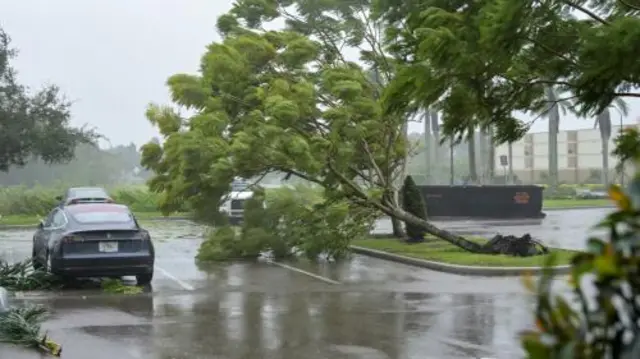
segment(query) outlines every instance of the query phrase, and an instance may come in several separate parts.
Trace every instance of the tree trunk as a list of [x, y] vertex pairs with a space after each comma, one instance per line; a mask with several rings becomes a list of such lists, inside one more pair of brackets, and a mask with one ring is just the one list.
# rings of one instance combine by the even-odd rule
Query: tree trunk
[[[430, 122], [432, 135], [431, 134], [432, 154], [432, 163], [440, 165], [441, 161], [440, 144], [440, 134], [438, 114], [436, 111], [429, 111]], [[438, 175], [434, 182], [429, 183], [431, 184], [440, 184], [440, 177], [441, 173], [438, 173]]]
[[424, 138], [425, 156], [426, 172], [427, 170], [426, 177], [426, 184], [428, 185], [432, 184], [431, 177], [432, 170], [431, 169], [432, 163], [431, 159], [432, 151], [431, 124], [431, 118], [428, 111], [423, 115], [424, 123]]
[[[403, 238], [407, 236], [404, 230], [402, 221], [396, 218], [391, 218], [393, 234], [394, 237], [399, 238]], [[408, 168], [407, 166], [408, 158], [405, 158], [401, 165], [401, 174], [399, 181], [394, 188], [400, 188], [406, 177], [407, 176]], [[402, 128], [404, 139], [408, 143], [408, 121], [405, 121]], [[388, 195], [392, 197], [388, 199], [393, 200], [393, 203], [399, 203], [399, 196], [398, 191], [393, 191], [395, 192]]]
[[488, 169], [489, 183], [493, 183], [493, 182], [495, 175], [495, 148], [493, 138], [494, 133], [492, 128], [490, 128], [488, 132], [488, 136], [487, 140], [488, 146]]
[[608, 141], [603, 139], [602, 142], [602, 181], [605, 186], [609, 186], [609, 145]]
[[511, 142], [509, 142], [508, 145], [508, 180], [507, 184], [514, 184], [513, 162], [513, 147]]
[[468, 141], [469, 166], [469, 176], [471, 181], [475, 184], [477, 184], [478, 180], [476, 161], [475, 137], [475, 132], [473, 129], [469, 136]]
[[405, 211], [399, 204], [396, 197], [393, 196], [388, 192], [383, 194], [381, 202], [376, 203], [372, 202], [376, 207], [392, 219], [396, 219], [400, 221], [407, 222], [423, 228], [425, 232], [442, 239], [460, 248], [473, 253], [486, 253], [483, 249], [482, 245], [441, 229], [433, 225], [426, 220], [417, 217]]
[[486, 131], [481, 129], [478, 133], [478, 137], [476, 143], [475, 141], [477, 155], [476, 164], [480, 182], [483, 186], [486, 182], [487, 174], [487, 160]]
[[549, 125], [548, 161], [549, 173], [549, 186], [553, 193], [557, 190], [558, 182], [558, 136], [560, 116], [559, 105], [556, 103], [557, 99], [553, 87], [548, 87], [545, 89], [546, 97], [550, 104], [553, 104], [548, 113]]
[[388, 214], [393, 218], [397, 218], [403, 221], [422, 227], [425, 231], [427, 233], [442, 239], [452, 244], [469, 252], [476, 253], [482, 253], [484, 252], [481, 245], [450, 232], [439, 228], [433, 225], [426, 220], [423, 220], [414, 216], [395, 206], [392, 206], [396, 208], [391, 208]]

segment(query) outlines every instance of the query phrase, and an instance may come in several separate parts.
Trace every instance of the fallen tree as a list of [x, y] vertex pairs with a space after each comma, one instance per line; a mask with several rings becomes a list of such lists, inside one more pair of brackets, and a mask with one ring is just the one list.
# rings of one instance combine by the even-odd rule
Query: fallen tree
[[[294, 15], [286, 8], [262, 9], [240, 2], [227, 14], [219, 17], [218, 26], [224, 41], [211, 44], [203, 56], [200, 75], [177, 74], [169, 78], [168, 85], [176, 107], [149, 105], [147, 117], [164, 138], [163, 144], [151, 142], [143, 146], [143, 166], [155, 173], [149, 184], [151, 190], [162, 193], [161, 209], [168, 214], [186, 202], [197, 212], [206, 213], [217, 211], [235, 178], [257, 178], [275, 172], [295, 176], [323, 187], [329, 199], [348, 200], [354, 204], [384, 213], [396, 221], [402, 221], [419, 226], [426, 232], [472, 252], [482, 252], [480, 245], [440, 228], [403, 210], [397, 199], [403, 180], [403, 162], [413, 149], [404, 132], [409, 114], [384, 116], [380, 100], [382, 90], [393, 74], [394, 69], [381, 48], [382, 28], [367, 16], [367, 4], [355, 3], [336, 8], [336, 4], [296, 3], [298, 15]], [[362, 59], [370, 68], [365, 68], [347, 59], [341, 49], [346, 45], [361, 49]], [[285, 19], [288, 27], [280, 31], [266, 31], [261, 28], [262, 20]], [[189, 108], [196, 113], [184, 118], [178, 108]]]

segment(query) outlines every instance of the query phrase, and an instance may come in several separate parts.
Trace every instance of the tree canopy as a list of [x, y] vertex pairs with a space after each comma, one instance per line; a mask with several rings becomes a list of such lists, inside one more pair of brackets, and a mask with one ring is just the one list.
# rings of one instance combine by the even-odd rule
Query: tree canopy
[[495, 127], [498, 142], [517, 139], [525, 133], [529, 124], [516, 119], [514, 111], [539, 112], [550, 105], [544, 95], [546, 86], [554, 86], [574, 100], [574, 108], [580, 116], [594, 116], [604, 111], [617, 98], [640, 97], [640, 93], [634, 90], [640, 83], [640, 65], [635, 59], [640, 48], [640, 8], [628, 1], [532, 0], [469, 1], [415, 0], [407, 2], [392, 0], [376, 0], [377, 15], [388, 23], [389, 51], [406, 61], [385, 94], [386, 110], [392, 113], [403, 111], [410, 104], [435, 107], [443, 111], [443, 133], [460, 135], [475, 127]]
[[41, 159], [47, 163], [59, 163], [71, 160], [74, 156], [76, 145], [83, 143], [92, 143], [98, 136], [93, 131], [82, 128], [75, 128], [70, 126], [70, 103], [62, 98], [59, 88], [55, 86], [47, 86], [32, 95], [27, 88], [18, 82], [16, 71], [11, 67], [10, 60], [16, 56], [17, 52], [10, 47], [10, 38], [0, 27], [0, 171], [6, 171], [13, 166], [22, 166], [35, 157]]
[[[410, 147], [405, 137], [406, 114], [383, 114], [379, 96], [393, 75], [395, 65], [382, 49], [382, 25], [371, 17], [369, 2], [252, 1], [244, 0], [236, 3], [230, 12], [218, 18], [218, 27], [224, 41], [211, 44], [202, 58], [199, 75], [176, 74], [167, 80], [175, 107], [150, 105], [147, 116], [165, 138], [164, 145], [149, 143], [143, 147], [143, 164], [157, 174], [150, 182], [151, 189], [164, 193], [163, 211], [171, 211], [186, 199], [195, 208], [215, 210], [234, 177], [252, 178], [276, 171], [293, 175], [323, 186], [331, 196], [336, 196], [400, 219], [416, 221], [425, 227], [427, 232], [444, 237], [469, 249], [478, 249], [476, 244], [445, 232], [405, 212], [398, 203], [396, 194], [402, 183], [402, 167]], [[274, 20], [285, 20], [285, 29], [265, 30], [264, 24]], [[181, 116], [180, 108], [195, 110], [195, 116]], [[346, 48], [359, 55], [349, 59]]]

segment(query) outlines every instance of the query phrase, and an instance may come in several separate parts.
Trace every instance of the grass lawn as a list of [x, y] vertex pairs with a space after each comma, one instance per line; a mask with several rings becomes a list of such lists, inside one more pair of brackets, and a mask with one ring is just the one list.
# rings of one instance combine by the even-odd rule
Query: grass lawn
[[569, 208], [592, 207], [610, 207], [614, 205], [610, 199], [549, 199], [547, 200], [543, 200], [543, 209], [556, 208]]
[[[517, 257], [502, 255], [497, 255], [475, 254], [469, 253], [444, 241], [435, 239], [428, 239], [426, 243], [412, 244], [406, 244], [394, 238], [369, 238], [371, 239], [354, 240], [352, 245], [416, 258], [452, 264], [474, 266], [517, 267], [532, 267], [543, 266], [548, 255], [529, 257]], [[551, 251], [556, 254], [556, 265], [564, 265], [569, 264], [571, 259], [576, 252], [567, 250], [555, 249]], [[471, 240], [478, 242], [486, 241], [480, 238], [471, 238]]]
[[[37, 216], [21, 215], [17, 216], [11, 215], [9, 216], [4, 216], [0, 217], [0, 226], [31, 225], [37, 225], [43, 216]], [[144, 220], [160, 218], [165, 217], [159, 212], [138, 212], [134, 214], [138, 220]], [[184, 217], [188, 216], [188, 214], [176, 213], [167, 217]]]

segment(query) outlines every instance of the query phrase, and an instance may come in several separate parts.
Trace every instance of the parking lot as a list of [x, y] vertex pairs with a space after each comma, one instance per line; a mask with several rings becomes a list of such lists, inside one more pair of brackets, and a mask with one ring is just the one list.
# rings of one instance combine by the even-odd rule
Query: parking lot
[[[356, 257], [345, 263], [262, 263], [217, 265], [198, 269], [193, 260], [201, 239], [202, 228], [185, 221], [150, 222], [147, 226], [157, 244], [156, 276], [145, 293], [137, 295], [113, 295], [94, 289], [18, 293], [15, 303], [27, 302], [43, 304], [51, 310], [52, 316], [45, 325], [51, 336], [63, 345], [63, 357], [71, 359], [108, 359], [257, 358], [309, 359], [384, 358], [398, 359], [431, 358], [516, 358], [521, 356], [517, 335], [518, 331], [530, 327], [533, 298], [525, 292], [518, 278], [478, 278], [449, 275], [364, 257]], [[0, 230], [0, 251], [5, 259], [18, 260], [30, 256], [32, 230]], [[37, 352], [0, 345], [0, 358], [41, 358]], [[541, 224], [517, 226], [520, 230], [540, 228]], [[559, 231], [557, 237], [574, 238], [575, 234]], [[474, 223], [467, 231], [476, 232], [484, 225]]]

